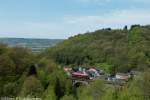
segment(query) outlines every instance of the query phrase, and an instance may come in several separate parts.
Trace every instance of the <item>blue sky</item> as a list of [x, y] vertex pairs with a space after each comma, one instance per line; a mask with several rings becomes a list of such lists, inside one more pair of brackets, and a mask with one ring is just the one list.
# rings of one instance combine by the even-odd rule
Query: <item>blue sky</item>
[[143, 25], [150, 24], [150, 0], [0, 0], [0, 37], [4, 37], [37, 38], [52, 38], [50, 39], [59, 38], [67, 38], [71, 36], [75, 35], [79, 33], [83, 33], [89, 31], [93, 31], [99, 29], [108, 27], [115, 28], [122, 28], [124, 25], [141, 24]]

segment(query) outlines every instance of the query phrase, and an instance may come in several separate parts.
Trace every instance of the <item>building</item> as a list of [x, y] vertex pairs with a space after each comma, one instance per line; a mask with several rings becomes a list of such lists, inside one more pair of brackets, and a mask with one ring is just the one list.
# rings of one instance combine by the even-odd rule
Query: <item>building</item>
[[128, 81], [131, 77], [131, 75], [130, 74], [122, 73], [117, 73], [115, 76], [115, 77], [117, 80], [121, 80]]

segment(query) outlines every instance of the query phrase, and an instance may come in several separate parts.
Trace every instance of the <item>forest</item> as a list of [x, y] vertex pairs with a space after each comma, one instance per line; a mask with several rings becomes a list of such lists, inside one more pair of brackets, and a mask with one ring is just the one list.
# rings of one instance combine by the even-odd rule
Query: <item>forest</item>
[[[8, 97], [12, 98], [21, 97], [36, 98], [34, 97], [40, 98], [43, 100], [150, 100], [150, 25], [143, 26], [137, 25], [132, 25], [130, 29], [126, 26], [122, 29], [114, 29], [108, 28], [97, 30], [94, 32], [88, 32], [83, 34], [79, 34], [68, 39], [54, 46], [47, 49], [43, 52], [39, 54], [32, 53], [30, 49], [26, 48], [18, 47], [10, 47], [4, 44], [0, 44], [0, 97]], [[93, 82], [87, 86], [79, 86], [75, 92], [72, 86], [72, 81], [66, 78], [66, 75], [62, 68], [65, 66], [73, 67], [78, 66], [90, 67], [95, 66], [96, 68], [100, 68], [107, 72], [107, 73], [114, 74], [118, 72], [122, 72], [125, 73], [134, 70], [138, 71], [142, 73], [139, 77], [130, 81], [124, 86], [122, 88], [118, 88], [114, 86], [108, 86], [101, 80], [97, 80]]]

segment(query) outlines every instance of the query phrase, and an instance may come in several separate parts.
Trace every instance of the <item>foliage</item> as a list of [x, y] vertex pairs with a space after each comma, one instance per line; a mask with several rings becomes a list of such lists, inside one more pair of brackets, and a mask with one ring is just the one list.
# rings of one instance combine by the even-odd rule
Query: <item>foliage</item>
[[56, 96], [54, 92], [54, 88], [51, 86], [50, 85], [47, 89], [46, 91], [45, 89], [45, 91], [43, 99], [46, 100], [56, 100]]
[[88, 86], [83, 88], [83, 86], [80, 90], [80, 87], [78, 91], [79, 100], [101, 100], [101, 99], [105, 92], [105, 87], [102, 81], [98, 80], [94, 82]]
[[25, 80], [23, 85], [21, 91], [20, 95], [23, 97], [41, 97], [44, 90], [39, 80], [34, 76], [30, 76], [25, 79], [27, 80]]
[[[22, 83], [20, 80], [23, 75], [23, 74], [31, 65], [31, 64], [35, 61], [30, 59], [34, 59], [34, 57], [32, 53], [26, 49], [24, 48], [16, 47], [12, 48], [5, 46], [7, 45], [0, 44], [0, 88], [1, 86], [0, 91], [0, 96], [17, 96], [18, 93]], [[14, 88], [17, 87], [16, 89]]]
[[77, 100], [71, 95], [67, 96], [69, 95], [65, 95], [64, 97], [59, 100]]
[[[129, 30], [125, 29], [121, 30], [110, 30], [106, 29], [98, 30], [94, 32], [89, 32], [84, 34], [80, 34], [70, 38], [59, 44], [54, 47], [50, 48], [45, 52], [45, 56], [49, 58], [53, 59], [58, 63], [64, 65], [88, 65], [93, 66], [96, 64], [102, 64], [101, 67], [112, 73], [117, 72], [127, 72], [133, 69], [137, 69], [142, 70], [150, 66], [150, 59], [149, 55], [150, 47], [150, 39], [149, 34], [150, 36], [150, 30], [149, 26], [147, 26], [133, 25], [131, 29]], [[109, 68], [104, 68], [104, 67], [108, 67]]]

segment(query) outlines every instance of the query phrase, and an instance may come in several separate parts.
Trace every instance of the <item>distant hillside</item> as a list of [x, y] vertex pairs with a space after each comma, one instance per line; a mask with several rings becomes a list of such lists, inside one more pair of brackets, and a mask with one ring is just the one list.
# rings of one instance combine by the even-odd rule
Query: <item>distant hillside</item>
[[25, 47], [30, 49], [34, 52], [40, 52], [44, 50], [49, 47], [53, 46], [62, 41], [64, 40], [60, 39], [35, 39], [21, 38], [0, 38], [0, 43], [7, 44], [7, 45], [12, 47], [17, 46]]
[[116, 72], [116, 71], [120, 71], [125, 72], [135, 68], [138, 69], [143, 69], [147, 67], [150, 67], [150, 26], [146, 26], [134, 25], [128, 30], [126, 26], [124, 29], [118, 29], [112, 30], [108, 28], [109, 29], [105, 29], [97, 30], [98, 31], [82, 34], [80, 34], [70, 38], [59, 44], [54, 47], [51, 48], [44, 54], [50, 58], [55, 59], [55, 61], [61, 64], [66, 65], [83, 65], [88, 66], [86, 65], [92, 66], [96, 66], [104, 68], [106, 70]]

